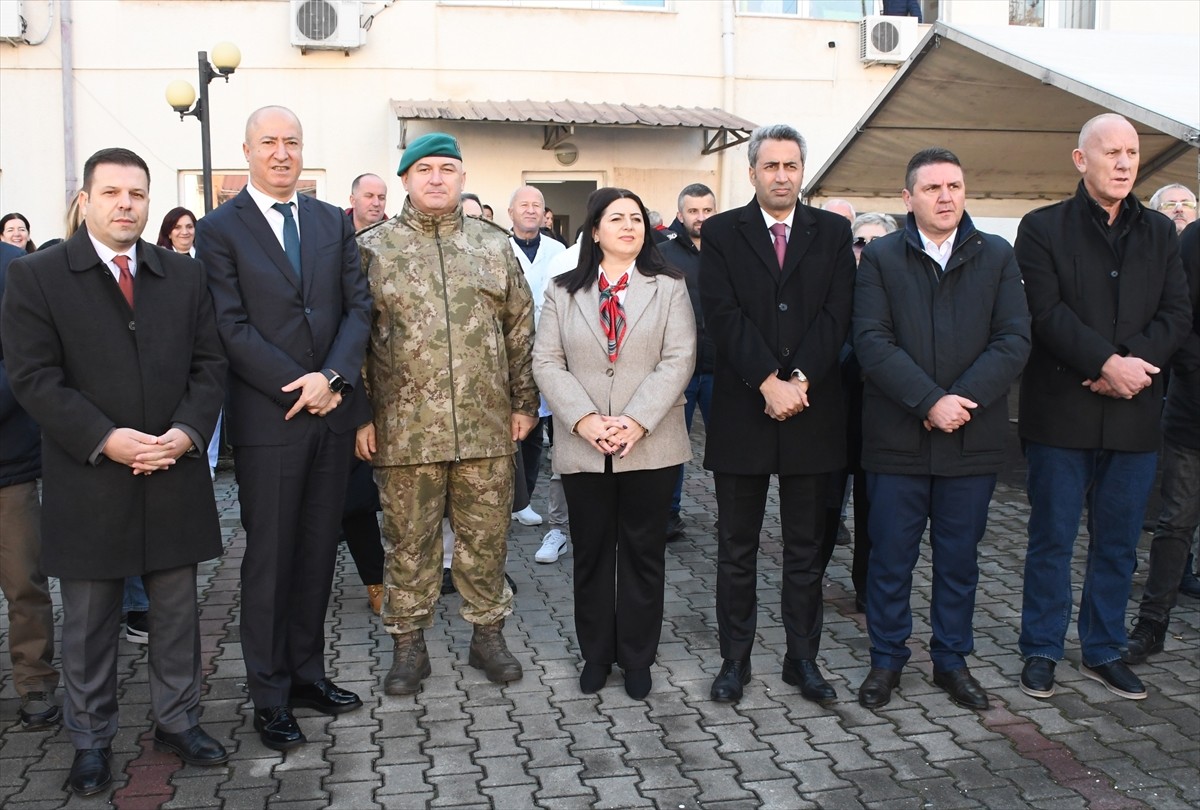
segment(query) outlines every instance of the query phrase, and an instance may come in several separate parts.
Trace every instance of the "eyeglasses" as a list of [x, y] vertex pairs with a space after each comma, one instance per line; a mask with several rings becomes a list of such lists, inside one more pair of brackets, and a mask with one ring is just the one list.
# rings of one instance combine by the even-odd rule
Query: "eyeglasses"
[[881, 237], [879, 236], [874, 236], [868, 237], [861, 236], [854, 238], [852, 243], [852, 247], [859, 250], [863, 249], [865, 245]]
[[1165, 201], [1159, 204], [1158, 210], [1164, 212], [1173, 211], [1175, 208], [1180, 207], [1195, 211], [1198, 203], [1194, 200], [1179, 200], [1177, 201]]

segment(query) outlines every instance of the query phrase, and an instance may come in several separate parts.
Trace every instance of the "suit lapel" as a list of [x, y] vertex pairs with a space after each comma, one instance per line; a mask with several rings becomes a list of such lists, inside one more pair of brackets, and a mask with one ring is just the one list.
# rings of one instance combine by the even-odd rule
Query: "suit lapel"
[[653, 277], [648, 277], [635, 270], [631, 274], [630, 281], [623, 298], [623, 305], [626, 322], [625, 339], [627, 340], [635, 325], [644, 313], [652, 300], [657, 290], [657, 279]]
[[[298, 218], [300, 223], [301, 273], [301, 279], [305, 297], [310, 292], [313, 282], [313, 276], [317, 273], [316, 254], [318, 221], [312, 210], [313, 200], [305, 195], [298, 195]], [[308, 238], [304, 238], [307, 232]]]
[[781, 275], [773, 248], [772, 237], [766, 227], [762, 212], [755, 200], [741, 210], [738, 226], [743, 238], [761, 262], [761, 272], [767, 272], [777, 284]]
[[[239, 218], [278, 270], [296, 289], [300, 289], [299, 283], [283, 249], [272, 229], [248, 192], [243, 190], [234, 200]], [[302, 255], [302, 269], [304, 266], [303, 259], [304, 243], [303, 237], [301, 241]]]
[[573, 294], [572, 299], [580, 312], [580, 316], [590, 329], [605, 353], [607, 353], [608, 341], [600, 323], [599, 308], [599, 292], [597, 284], [591, 284]]
[[809, 210], [798, 202], [793, 217], [792, 228], [786, 251], [780, 280], [780, 284], [786, 284], [790, 276], [797, 268], [802, 258], [814, 241], [816, 234], [816, 223]]

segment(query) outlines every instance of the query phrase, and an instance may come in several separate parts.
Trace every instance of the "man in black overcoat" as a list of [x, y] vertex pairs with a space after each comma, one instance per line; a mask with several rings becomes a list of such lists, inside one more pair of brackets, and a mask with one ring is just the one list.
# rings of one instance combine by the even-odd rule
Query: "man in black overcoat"
[[79, 795], [98, 793], [111, 784], [110, 744], [117, 731], [117, 648], [125, 576], [142, 576], [151, 604], [150, 687], [156, 747], [175, 752], [188, 764], [213, 765], [227, 761], [226, 750], [198, 726], [201, 664], [195, 564], [221, 554], [221, 536], [205, 452], [221, 406], [226, 366], [201, 265], [195, 260], [141, 241], [149, 206], [149, 171], [143, 159], [126, 149], [104, 149], [87, 160], [80, 200], [85, 224], [66, 242], [11, 263], [1, 321], [4, 350], [13, 392], [43, 430], [42, 570], [60, 580], [63, 609], [62, 660], [65, 689], [64, 724], [76, 751], [68, 785]]
[[714, 701], [737, 702], [750, 676], [750, 656], [756, 628], [756, 561], [770, 475], [778, 475], [783, 549], [782, 617], [788, 645], [781, 676], [809, 699], [824, 704], [836, 697], [815, 663], [822, 627], [822, 577], [833, 547], [822, 540], [827, 473], [845, 466], [844, 417], [837, 359], [849, 328], [855, 267], [849, 223], [843, 217], [798, 203], [806, 151], [805, 139], [790, 125], [773, 125], [755, 129], [749, 144], [749, 177], [757, 194], [748, 205], [710, 217], [705, 224], [700, 273], [701, 299], [707, 330], [716, 348], [711, 424], [707, 429], [705, 467], [713, 471], [718, 507], [717, 611], [723, 664], [710, 692]]

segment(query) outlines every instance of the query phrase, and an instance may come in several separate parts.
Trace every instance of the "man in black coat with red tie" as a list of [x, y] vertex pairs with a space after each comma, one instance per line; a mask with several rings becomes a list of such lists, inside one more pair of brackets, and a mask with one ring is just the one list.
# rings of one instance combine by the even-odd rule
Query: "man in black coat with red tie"
[[336, 715], [362, 706], [359, 696], [337, 686], [326, 676], [324, 623], [335, 565], [341, 519], [356, 427], [370, 421], [370, 410], [358, 381], [369, 330], [370, 296], [350, 221], [339, 208], [295, 192], [303, 165], [301, 124], [290, 110], [272, 105], [250, 114], [243, 148], [250, 167], [250, 183], [239, 195], [199, 221], [197, 229], [198, 257], [205, 263], [219, 332], [229, 359], [228, 436], [234, 448], [242, 520], [248, 538], [242, 568], [241, 639], [255, 726], [265, 747], [285, 751], [307, 741], [292, 712], [298, 707]]
[[770, 475], [778, 475], [783, 548], [782, 616], [788, 645], [782, 672], [784, 683], [799, 686], [804, 697], [822, 704], [837, 697], [815, 663], [822, 627], [822, 578], [833, 547], [822, 539], [828, 473], [845, 464], [844, 419], [837, 357], [849, 329], [855, 268], [849, 224], [843, 217], [798, 203], [806, 151], [805, 139], [788, 124], [756, 128], [749, 141], [749, 177], [757, 195], [747, 206], [713, 216], [705, 222], [700, 274], [702, 303], [707, 330], [716, 347], [711, 423], [708, 427], [705, 467], [713, 472], [718, 506], [717, 612], [723, 665], [711, 688], [712, 700], [736, 703], [750, 677], [750, 656], [756, 628], [756, 561]]

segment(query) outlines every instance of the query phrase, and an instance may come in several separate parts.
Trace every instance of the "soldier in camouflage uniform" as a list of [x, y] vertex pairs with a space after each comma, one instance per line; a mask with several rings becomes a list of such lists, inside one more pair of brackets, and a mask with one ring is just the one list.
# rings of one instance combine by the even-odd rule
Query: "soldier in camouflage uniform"
[[387, 694], [413, 694], [431, 671], [422, 631], [431, 625], [442, 581], [441, 521], [446, 505], [456, 538], [452, 570], [455, 584], [463, 599], [461, 615], [475, 627], [468, 662], [499, 684], [521, 678], [521, 665], [508, 651], [501, 630], [512, 609], [512, 593], [504, 577], [512, 499], [514, 445], [537, 423], [538, 397], [532, 374], [533, 302], [504, 230], [486, 221], [463, 217], [459, 202], [464, 176], [458, 143], [448, 135], [433, 133], [414, 140], [403, 154], [398, 172], [409, 194], [399, 215], [359, 234], [361, 259], [374, 296], [373, 323], [364, 379], [375, 417], [357, 432], [356, 452], [374, 465], [384, 516], [385, 557], [383, 623], [394, 640], [394, 660], [383, 684]]

